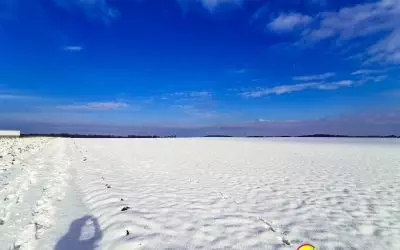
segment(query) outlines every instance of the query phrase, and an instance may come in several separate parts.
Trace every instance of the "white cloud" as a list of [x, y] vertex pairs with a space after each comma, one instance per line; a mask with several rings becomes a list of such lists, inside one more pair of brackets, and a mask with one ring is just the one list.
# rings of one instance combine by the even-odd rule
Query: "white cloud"
[[309, 81], [324, 80], [332, 77], [336, 75], [336, 74], [332, 72], [328, 72], [326, 73], [317, 75], [301, 76], [297, 76], [292, 78], [293, 80], [298, 81]]
[[202, 2], [203, 6], [210, 10], [212, 10], [221, 4], [234, 4], [239, 5], [244, 1], [242, 0], [199, 0]]
[[269, 119], [259, 118], [254, 121], [257, 123], [294, 123], [299, 121], [301, 120], [277, 120]]
[[215, 11], [214, 10], [222, 5], [226, 5], [239, 6], [245, 1], [250, 1], [248, 0], [176, 0], [181, 6], [184, 9], [186, 9], [192, 5], [190, 4], [196, 3], [200, 3], [203, 7], [207, 9], [211, 12]]
[[318, 22], [316, 26], [305, 32], [305, 35], [314, 40], [322, 40], [332, 36], [339, 36], [341, 39], [346, 40], [365, 36], [383, 31], [390, 31], [399, 26], [395, 21], [399, 21], [400, 7], [398, 0], [382, 0], [374, 3], [370, 3], [360, 4], [350, 7], [343, 8], [336, 12], [324, 12], [318, 15], [316, 19]]
[[343, 87], [347, 87], [351, 86], [355, 84], [355, 82], [351, 80], [341, 80], [343, 81], [331, 82], [311, 82], [289, 85], [282, 85], [269, 88], [261, 88], [256, 90], [243, 92], [239, 94], [245, 97], [251, 97], [255, 98], [274, 94], [278, 95], [306, 90], [311, 89], [328, 90], [332, 90], [337, 89]]
[[191, 92], [188, 94], [192, 97], [207, 97], [211, 96], [211, 93], [206, 91], [202, 91], [198, 92]]
[[89, 102], [91, 103], [81, 104], [76, 104], [68, 105], [58, 106], [59, 109], [68, 110], [115, 110], [129, 107], [130, 105], [126, 103], [122, 102]]
[[385, 80], [388, 76], [386, 75], [379, 75], [381, 76], [376, 76], [372, 78], [372, 81], [376, 82], [380, 82]]
[[276, 18], [268, 24], [268, 28], [272, 30], [280, 32], [291, 31], [299, 27], [304, 26], [308, 24], [313, 20], [310, 16], [304, 15], [297, 13], [290, 13], [288, 14], [282, 14]]
[[[316, 42], [332, 38], [337, 38], [341, 41], [348, 41], [352, 39], [369, 37], [374, 44], [367, 49], [365, 53], [369, 59], [366, 61], [373, 62], [400, 63], [400, 0], [380, 0], [380, 1], [361, 4], [343, 8], [335, 12], [323, 12], [316, 16], [311, 24], [306, 28], [302, 34], [305, 40]], [[382, 33], [384, 35], [382, 39], [375, 40], [377, 36], [382, 37]]]
[[[372, 61], [383, 61], [393, 63], [400, 63], [400, 23], [398, 28], [395, 30], [387, 37], [369, 48], [368, 53], [372, 55]], [[396, 21], [400, 22], [400, 18]], [[398, 14], [399, 16], [400, 14], [400, 10]]]
[[385, 80], [388, 76], [386, 75], [380, 75], [376, 76], [372, 75], [364, 75], [360, 80], [361, 83], [368, 82], [381, 82]]
[[169, 94], [170, 96], [175, 97], [209, 97], [213, 95], [209, 92], [205, 91], [185, 91], [183, 92], [177, 92]]
[[386, 73], [389, 69], [384, 70], [372, 69], [361, 69], [353, 72], [352, 71], [352, 75], [356, 76], [360, 78], [360, 82], [381, 82], [385, 80], [388, 76], [388, 75], [383, 74]]
[[78, 52], [83, 50], [83, 47], [81, 46], [67, 46], [63, 47], [63, 50], [73, 52]]
[[365, 75], [380, 74], [386, 72], [383, 70], [379, 70], [365, 69], [362, 69], [352, 72], [352, 75]]

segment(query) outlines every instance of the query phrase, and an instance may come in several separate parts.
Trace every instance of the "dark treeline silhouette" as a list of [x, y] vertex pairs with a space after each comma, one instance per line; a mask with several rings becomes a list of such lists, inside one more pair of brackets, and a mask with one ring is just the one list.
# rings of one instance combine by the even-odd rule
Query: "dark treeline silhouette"
[[131, 135], [125, 136], [107, 135], [87, 134], [79, 134], [59, 133], [52, 133], [48, 134], [42, 133], [44, 134], [21, 134], [21, 137], [53, 137], [74, 138], [174, 138], [177, 136], [173, 135], [168, 136], [148, 135]]
[[381, 136], [377, 135], [357, 136], [343, 135], [323, 134], [312, 134], [310, 135], [290, 136], [248, 136], [246, 137], [257, 138], [271, 138], [275, 137], [284, 138], [291, 138], [295, 137], [306, 138], [400, 138], [400, 136], [393, 135]]
[[252, 138], [286, 138], [295, 137], [299, 137], [297, 136], [247, 136], [245, 137]]
[[[21, 134], [21, 137], [53, 137], [76, 138], [176, 138], [176, 135], [163, 136], [155, 135], [130, 135], [126, 136], [108, 135], [86, 134], [81, 134], [59, 133], [52, 133], [48, 134], [44, 133], [43, 134], [39, 133], [38, 134]], [[313, 134], [309, 135], [289, 136], [256, 136], [258, 135], [250, 136], [242, 136], [220, 135], [206, 135], [202, 137], [217, 138], [243, 137], [254, 138], [294, 138], [298, 137], [305, 138], [400, 138], [400, 136], [393, 135], [381, 136], [377, 135], [359, 136], [342, 135], [324, 134]]]
[[206, 135], [203, 137], [211, 137], [218, 138], [229, 137], [233, 137], [235, 136], [225, 135]]
[[322, 134], [315, 134], [311, 135], [303, 135], [298, 137], [327, 137], [344, 138], [400, 138], [400, 136], [392, 135], [382, 136], [376, 135], [358, 136], [340, 135]]

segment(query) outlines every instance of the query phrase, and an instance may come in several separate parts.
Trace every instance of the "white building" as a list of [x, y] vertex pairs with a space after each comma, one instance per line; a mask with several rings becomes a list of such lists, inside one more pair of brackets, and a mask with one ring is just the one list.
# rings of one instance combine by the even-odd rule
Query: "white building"
[[19, 137], [20, 135], [20, 131], [6, 130], [0, 130], [0, 137]]

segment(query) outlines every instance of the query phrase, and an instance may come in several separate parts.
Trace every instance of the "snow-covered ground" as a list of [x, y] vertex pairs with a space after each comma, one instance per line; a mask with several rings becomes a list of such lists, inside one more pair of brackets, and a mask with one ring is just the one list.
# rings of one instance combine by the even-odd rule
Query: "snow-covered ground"
[[400, 249], [400, 141], [393, 139], [231, 139], [106, 139], [10, 138], [0, 140], [0, 249], [65, 250], [126, 249], [294, 249], [302, 243], [310, 243], [321, 249]]

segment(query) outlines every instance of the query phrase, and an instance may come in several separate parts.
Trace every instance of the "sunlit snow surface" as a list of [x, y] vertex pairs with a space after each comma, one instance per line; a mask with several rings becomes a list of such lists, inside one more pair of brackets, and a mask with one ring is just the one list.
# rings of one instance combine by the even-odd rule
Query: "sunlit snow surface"
[[263, 139], [228, 138], [224, 139], [87, 139], [12, 138], [0, 140], [0, 249], [35, 249], [39, 250], [96, 249], [295, 249], [303, 243], [310, 243], [319, 249], [400, 249], [400, 141], [395, 139]]

